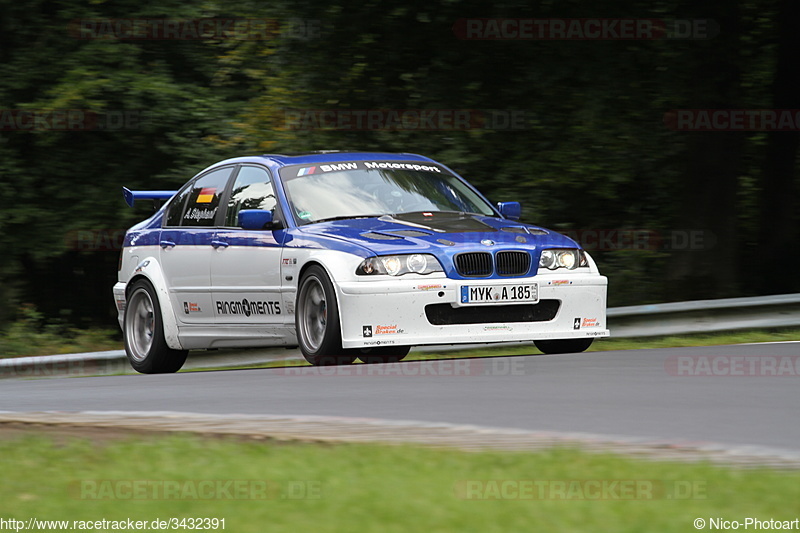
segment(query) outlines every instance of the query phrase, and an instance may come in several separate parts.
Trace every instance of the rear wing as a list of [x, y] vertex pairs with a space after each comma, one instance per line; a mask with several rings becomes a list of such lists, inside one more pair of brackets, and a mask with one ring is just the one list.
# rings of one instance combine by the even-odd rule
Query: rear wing
[[168, 200], [178, 192], [176, 191], [132, 191], [125, 187], [123, 187], [123, 196], [128, 206], [133, 208], [135, 200], [153, 200], [157, 201], [162, 200]]

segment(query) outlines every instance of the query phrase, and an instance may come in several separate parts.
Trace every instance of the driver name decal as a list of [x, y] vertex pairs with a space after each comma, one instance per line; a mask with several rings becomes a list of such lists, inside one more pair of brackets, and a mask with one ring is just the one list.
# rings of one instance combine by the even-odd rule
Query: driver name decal
[[206, 208], [198, 208], [194, 207], [187, 211], [184, 217], [185, 220], [197, 220], [195, 221], [210, 219], [214, 218], [217, 208], [210, 209]]

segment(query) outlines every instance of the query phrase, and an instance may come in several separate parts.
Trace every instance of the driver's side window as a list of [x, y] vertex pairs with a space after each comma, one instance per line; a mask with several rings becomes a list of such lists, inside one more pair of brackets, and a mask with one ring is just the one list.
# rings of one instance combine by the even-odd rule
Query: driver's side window
[[238, 227], [237, 218], [240, 209], [260, 209], [274, 211], [276, 204], [276, 200], [273, 185], [269, 173], [261, 167], [249, 166], [244, 166], [240, 168], [230, 195], [225, 222], [226, 227]]

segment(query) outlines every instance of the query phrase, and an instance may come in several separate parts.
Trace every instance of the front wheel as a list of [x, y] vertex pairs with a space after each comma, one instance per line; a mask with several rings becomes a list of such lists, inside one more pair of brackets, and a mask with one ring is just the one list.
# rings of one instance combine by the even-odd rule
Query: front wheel
[[139, 280], [132, 285], [128, 293], [127, 302], [124, 317], [124, 344], [126, 353], [133, 368], [138, 372], [148, 374], [177, 372], [183, 365], [187, 357], [188, 351], [171, 349], [167, 344], [164, 335], [162, 317], [155, 290], [151, 283], [145, 280]]
[[358, 358], [364, 363], [391, 363], [400, 361], [410, 352], [410, 346], [385, 346], [381, 347], [366, 348], [359, 350]]
[[548, 354], [579, 353], [584, 351], [590, 347], [594, 339], [592, 338], [586, 338], [584, 339], [543, 340], [534, 341], [534, 345], [542, 352]]
[[352, 350], [343, 350], [341, 344], [341, 331], [337, 301], [333, 285], [324, 269], [316, 265], [312, 265], [304, 273], [299, 283], [295, 317], [298, 343], [305, 359], [310, 363], [317, 366], [351, 364], [358, 355]]

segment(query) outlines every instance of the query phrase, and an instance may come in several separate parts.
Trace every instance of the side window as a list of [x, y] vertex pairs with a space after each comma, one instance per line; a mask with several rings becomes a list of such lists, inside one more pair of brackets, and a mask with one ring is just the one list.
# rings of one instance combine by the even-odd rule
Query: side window
[[191, 187], [184, 187], [172, 200], [168, 208], [167, 216], [165, 226], [178, 226], [180, 222], [188, 196], [191, 191]]
[[254, 209], [275, 210], [276, 200], [272, 183], [268, 172], [264, 168], [249, 166], [242, 166], [238, 174], [230, 195], [225, 222], [225, 226], [232, 227], [238, 226], [237, 216], [241, 209]]
[[187, 189], [188, 195], [188, 202], [180, 221], [180, 226], [213, 226], [223, 192], [233, 168], [229, 167], [210, 172], [198, 179]]

